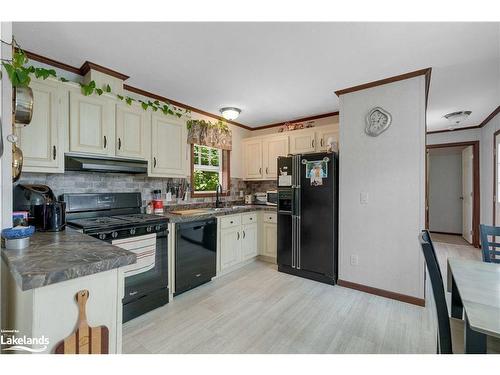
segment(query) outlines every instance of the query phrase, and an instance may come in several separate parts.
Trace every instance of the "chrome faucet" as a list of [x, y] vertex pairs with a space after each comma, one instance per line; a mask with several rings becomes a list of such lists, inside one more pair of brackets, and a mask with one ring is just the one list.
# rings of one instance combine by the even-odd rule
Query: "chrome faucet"
[[222, 195], [222, 185], [220, 184], [218, 184], [216, 188], [216, 198], [215, 207], [218, 208], [219, 208], [221, 204], [220, 197], [221, 193]]

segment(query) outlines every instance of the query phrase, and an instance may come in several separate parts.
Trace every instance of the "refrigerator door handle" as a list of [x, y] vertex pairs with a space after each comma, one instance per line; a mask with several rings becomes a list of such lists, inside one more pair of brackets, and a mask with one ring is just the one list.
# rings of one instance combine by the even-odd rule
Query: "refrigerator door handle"
[[292, 266], [292, 268], [295, 268], [295, 218], [292, 214], [292, 255], [291, 253], [292, 258], [291, 262]]
[[301, 247], [300, 243], [301, 239], [301, 229], [300, 216], [298, 216], [296, 220], [297, 222], [297, 244], [296, 248], [297, 260], [297, 264], [296, 268], [299, 269], [301, 268]]

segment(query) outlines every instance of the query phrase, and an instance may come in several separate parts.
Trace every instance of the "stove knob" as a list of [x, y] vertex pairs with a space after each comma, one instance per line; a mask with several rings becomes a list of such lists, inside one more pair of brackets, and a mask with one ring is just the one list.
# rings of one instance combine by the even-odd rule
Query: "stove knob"
[[146, 230], [149, 234], [152, 230], [152, 227], [151, 226], [147, 226]]
[[100, 240], [104, 240], [106, 238], [106, 234], [102, 233], [98, 235], [98, 237]]
[[118, 233], [115, 231], [116, 232], [112, 232], [111, 236], [113, 237], [111, 238], [117, 238], [118, 237]]
[[131, 228], [129, 231], [130, 235], [134, 235], [136, 233], [136, 229], [135, 228]]
[[155, 228], [156, 231], [160, 231], [161, 227], [160, 225], [156, 225]]

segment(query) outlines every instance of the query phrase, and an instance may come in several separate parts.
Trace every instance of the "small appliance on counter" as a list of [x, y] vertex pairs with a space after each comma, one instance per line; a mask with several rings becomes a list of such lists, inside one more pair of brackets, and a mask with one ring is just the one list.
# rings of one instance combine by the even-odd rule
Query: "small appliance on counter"
[[266, 193], [266, 204], [272, 206], [277, 206], [278, 198], [278, 194], [277, 190], [268, 190]]
[[52, 191], [48, 186], [44, 185], [17, 184], [14, 189], [13, 204], [14, 202], [14, 211], [29, 211], [28, 222], [34, 225], [38, 231], [59, 231], [64, 230], [66, 222], [65, 219], [65, 202], [58, 201]]
[[267, 193], [263, 192], [256, 192], [258, 193], [254, 193], [254, 204], [259, 205], [267, 205]]
[[253, 196], [252, 194], [248, 194], [246, 195], [245, 196], [245, 204], [250, 205], [253, 203]]

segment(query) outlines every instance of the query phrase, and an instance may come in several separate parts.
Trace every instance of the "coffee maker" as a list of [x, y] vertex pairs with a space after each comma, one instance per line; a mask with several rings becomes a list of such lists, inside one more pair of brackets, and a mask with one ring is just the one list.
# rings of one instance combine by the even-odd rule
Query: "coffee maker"
[[57, 200], [52, 190], [47, 185], [27, 184], [17, 184], [14, 188], [14, 194], [13, 198], [14, 204], [14, 211], [28, 211], [29, 215], [28, 220], [30, 224], [35, 226], [39, 231], [60, 231], [65, 229], [65, 202]]

